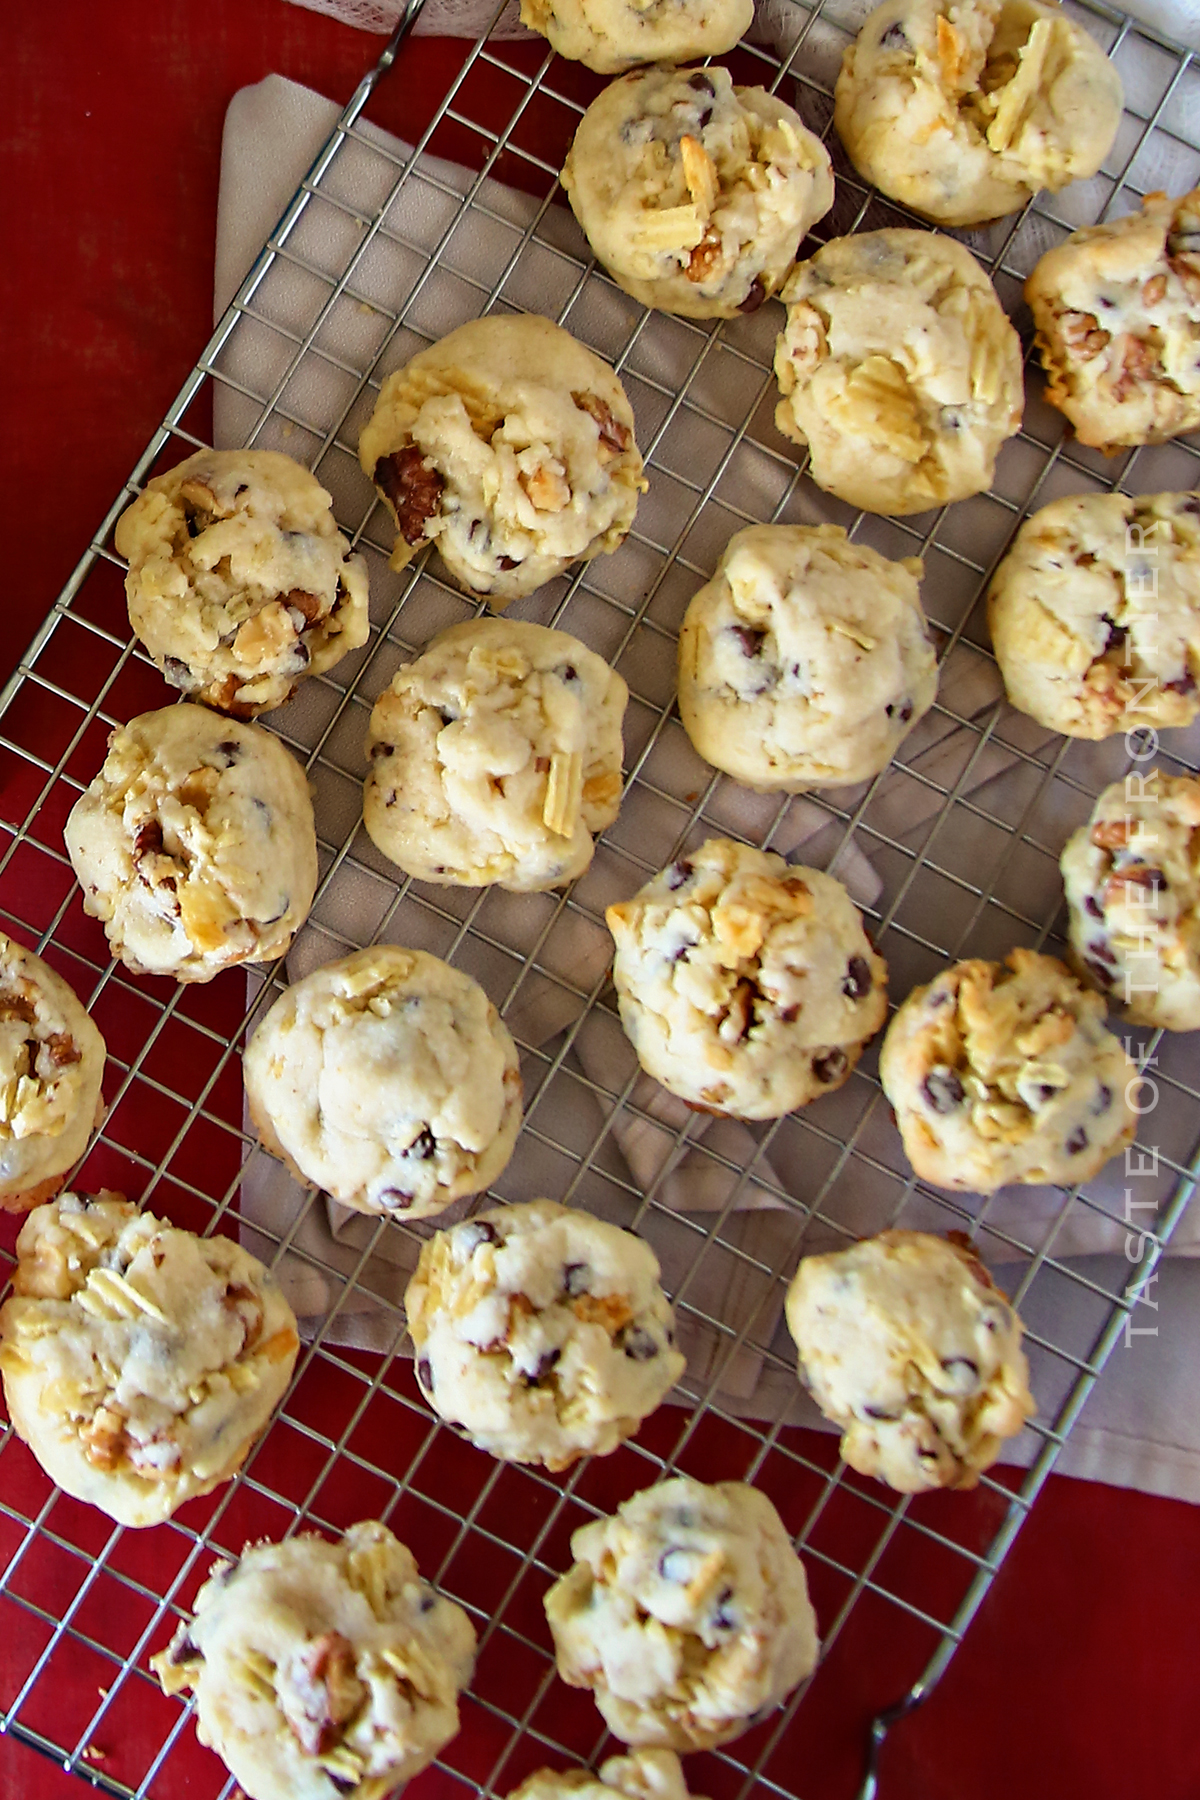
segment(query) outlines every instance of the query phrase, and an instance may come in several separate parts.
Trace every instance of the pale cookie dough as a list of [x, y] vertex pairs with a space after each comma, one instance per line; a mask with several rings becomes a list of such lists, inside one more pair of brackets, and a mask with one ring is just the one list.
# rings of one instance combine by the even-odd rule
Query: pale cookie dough
[[1017, 948], [1001, 964], [977, 959], [954, 964], [928, 985], [914, 989], [894, 1016], [881, 1049], [880, 1074], [884, 1092], [893, 1106], [906, 1154], [917, 1175], [940, 1188], [988, 1194], [1011, 1183], [1073, 1185], [1089, 1180], [1136, 1135], [1136, 1118], [1126, 1093], [1137, 1074], [1119, 1040], [1104, 1027], [1104, 1001], [1081, 986], [1058, 959]]
[[1098, 171], [1115, 137], [1122, 114], [1122, 81], [1098, 43], [1057, 5], [1032, 0], [886, 0], [867, 19], [854, 43], [846, 50], [836, 87], [835, 126], [858, 172], [887, 195], [942, 226], [982, 224], [1020, 208], [1041, 189], [1055, 190]]
[[1189, 725], [1200, 710], [1200, 494], [1172, 493], [1138, 496], [1096, 493], [1070, 496], [1051, 502], [1026, 520], [992, 579], [988, 597], [988, 618], [994, 649], [1010, 702], [1051, 729], [1085, 739]]
[[796, 268], [781, 296], [788, 304], [787, 326], [776, 341], [775, 372], [782, 397], [775, 414], [778, 430], [810, 450], [812, 479], [851, 505], [888, 516], [918, 512], [989, 489], [999, 448], [1020, 429], [1023, 401], [1021, 345], [987, 277], [965, 246], [948, 237], [922, 231], [887, 229], [834, 240]]
[[792, 108], [760, 88], [734, 86], [726, 69], [716, 66], [691, 71], [654, 67], [611, 83], [585, 112], [560, 177], [568, 199], [594, 251], [619, 286], [646, 306], [692, 317], [728, 317], [755, 310], [784, 284], [805, 234], [833, 205], [834, 187], [828, 151]]
[[633, 433], [634, 413], [612, 368], [560, 327], [539, 316], [492, 315], [463, 325], [388, 376], [359, 442], [360, 463], [386, 502], [398, 529], [391, 564], [400, 570], [431, 540], [453, 578], [470, 593], [486, 595], [497, 609], [562, 574], [574, 561], [618, 548], [632, 524], [639, 494], [647, 487]]
[[1021, 1346], [1022, 1324], [961, 1233], [947, 1237], [891, 1229], [837, 1253], [804, 1257], [788, 1289], [786, 1319], [799, 1353], [800, 1375], [824, 1414], [842, 1430], [841, 1455], [851, 1467], [907, 1494], [935, 1488], [970, 1489], [996, 1460], [1004, 1440], [1017, 1434], [1036, 1409], [1028, 1387], [1028, 1366]]
[[73, 807], [63, 835], [82, 892], [84, 911], [102, 922], [112, 953], [136, 973], [162, 974], [183, 982], [206, 982], [223, 969], [250, 960], [266, 962], [285, 953], [312, 906], [318, 874], [313, 808], [305, 772], [279, 739], [265, 729], [187, 703], [140, 715], [112, 732], [103, 768]]
[[1182, 1031], [1200, 1030], [1200, 779], [1190, 776], [1172, 777], [1153, 769], [1137, 770], [1103, 790], [1088, 821], [1068, 840], [1060, 864], [1069, 912], [1070, 958], [1073, 966], [1133, 1023]]
[[218, 1562], [196, 1598], [194, 1619], [179, 1626], [168, 1648], [150, 1660], [166, 1693], [194, 1692], [198, 1740], [216, 1751], [250, 1800], [379, 1800], [425, 1768], [459, 1729], [458, 1697], [472, 1675], [476, 1638], [467, 1613], [420, 1578], [412, 1553], [380, 1522], [353, 1523], [337, 1544], [311, 1534], [248, 1546], [237, 1563]]
[[167, 1519], [187, 1500], [207, 1493], [235, 1474], [287, 1386], [299, 1347], [294, 1316], [268, 1269], [224, 1235], [200, 1239], [108, 1193], [92, 1201], [68, 1192], [31, 1213], [19, 1233], [12, 1296], [0, 1310], [0, 1369], [12, 1425], [48, 1475], [69, 1495], [96, 1506], [122, 1525], [149, 1526]]
[[886, 1015], [886, 965], [872, 948], [857, 910], [840, 882], [819, 870], [789, 866], [780, 856], [716, 837], [659, 873], [630, 900], [608, 907], [606, 917], [616, 945], [613, 973], [622, 1024], [644, 1069], [671, 1092], [700, 1110], [748, 1119], [775, 1118], [843, 1085]]
[[559, 56], [581, 62], [597, 73], [617, 74], [635, 66], [659, 62], [673, 65], [726, 53], [738, 42], [754, 19], [753, 0], [521, 0], [520, 22], [546, 37]]
[[439, 1415], [496, 1458], [562, 1470], [584, 1455], [608, 1455], [657, 1407], [684, 1371], [685, 1359], [673, 1346], [673, 1312], [661, 1288], [658, 1259], [639, 1237], [588, 1213], [543, 1199], [488, 1211], [435, 1235], [424, 1247], [404, 1300], [421, 1389]]
[[487, 995], [469, 976], [425, 952], [379, 944], [314, 970], [277, 999], [247, 1045], [243, 1065], [246, 1100], [264, 1146], [303, 1181], [316, 1183], [338, 1202], [357, 1211], [409, 1219], [437, 1214], [454, 1199], [486, 1189], [508, 1163], [521, 1121], [522, 1094], [516, 1046]]
[[611, 1756], [602, 1764], [597, 1774], [581, 1769], [562, 1771], [542, 1768], [530, 1775], [508, 1796], [508, 1800], [613, 1800], [614, 1793], [624, 1800], [700, 1800], [699, 1796], [689, 1796], [680, 1760], [672, 1750], [643, 1748], [624, 1756]]
[[1144, 198], [1141, 212], [1078, 231], [1040, 259], [1025, 283], [1025, 295], [1033, 314], [1037, 341], [1047, 373], [1046, 397], [1066, 415], [1081, 442], [1112, 454], [1124, 446], [1162, 442], [1200, 428], [1200, 191], [1198, 187], [1177, 200], [1155, 192]]
[[366, 747], [371, 766], [364, 788], [364, 823], [375, 845], [405, 872], [435, 884], [480, 886], [495, 883], [514, 891], [540, 891], [564, 884], [581, 874], [592, 860], [594, 836], [616, 819], [622, 786], [622, 720], [628, 695], [626, 684], [600, 657], [565, 632], [508, 620], [475, 620], [451, 627], [435, 638], [417, 660], [401, 668], [373, 707]]
[[104, 1040], [68, 983], [40, 958], [0, 931], [0, 1209], [21, 1213], [52, 1198], [84, 1151], [90, 1135], [105, 1113], [100, 1091], [106, 1055]]
[[589, 1687], [611, 1731], [627, 1743], [698, 1751], [728, 1742], [775, 1708], [816, 1665], [819, 1643], [804, 1568], [771, 1501], [757, 1489], [734, 1481], [710, 1485], [678, 1476], [635, 1494], [615, 1512], [575, 1531], [570, 1544], [576, 1563], [547, 1593], [545, 1603], [561, 1677], [572, 1686]]
[[693, 596], [680, 629], [678, 702], [681, 718], [693, 746], [709, 763], [758, 791], [794, 791], [867, 781], [888, 763], [913, 725], [928, 711], [936, 696], [938, 667], [919, 598], [920, 558], [891, 561], [868, 546], [851, 542], [839, 526], [757, 525], [731, 537], [712, 581]]
[[131, 626], [165, 677], [195, 700], [244, 719], [284, 704], [306, 676], [324, 672], [368, 637], [368, 580], [364, 558], [353, 554], [334, 523], [331, 498], [311, 473], [286, 455], [264, 450], [198, 451], [173, 470], [153, 479], [117, 522], [114, 545], [129, 564], [126, 587]]

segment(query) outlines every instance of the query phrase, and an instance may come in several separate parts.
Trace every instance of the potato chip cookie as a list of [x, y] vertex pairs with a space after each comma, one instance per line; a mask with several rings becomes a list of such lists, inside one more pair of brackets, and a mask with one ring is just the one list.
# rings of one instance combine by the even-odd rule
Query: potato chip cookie
[[388, 376], [359, 442], [360, 463], [391, 511], [397, 530], [391, 565], [400, 570], [429, 542], [434, 542], [452, 578], [469, 592], [487, 596], [497, 609], [560, 575], [575, 561], [618, 548], [632, 524], [639, 494], [645, 489], [631, 406], [613, 369], [563, 329], [543, 317], [493, 315], [464, 324]]
[[577, 131], [560, 178], [571, 205], [597, 257], [621, 287], [645, 306], [692, 317], [728, 317], [755, 310], [784, 284], [804, 235], [832, 206], [834, 189], [829, 154], [792, 108], [760, 88], [735, 88], [727, 71], [717, 66], [696, 70], [648, 69], [611, 83], [587, 109]]
[[368, 637], [368, 582], [365, 562], [336, 529], [330, 496], [309, 471], [285, 455], [265, 450], [198, 451], [173, 470], [153, 479], [117, 522], [114, 544], [129, 565], [126, 586], [131, 626], [167, 680], [197, 701], [244, 719], [284, 704], [305, 677], [324, 672]]
[[1172, 777], [1155, 769], [1137, 770], [1103, 790], [1087, 823], [1070, 838], [1060, 860], [1069, 913], [1070, 959], [1075, 969], [1133, 1023], [1182, 1031], [1200, 1030], [1200, 780], [1191, 776]]
[[775, 372], [782, 397], [775, 414], [778, 430], [809, 449], [813, 480], [851, 505], [891, 516], [918, 512], [984, 491], [991, 485], [998, 450], [1020, 427], [1023, 402], [1021, 345], [986, 275], [966, 248], [951, 238], [920, 231], [888, 229], [834, 240], [796, 268], [783, 291], [789, 314], [775, 350]]
[[1161, 193], [1146, 195], [1140, 212], [1079, 231], [1041, 258], [1024, 284], [1047, 377], [1046, 397], [1064, 413], [1082, 442], [1112, 454], [1124, 446], [1162, 442], [1200, 428], [1200, 191], [1200, 187], [1174, 201]]
[[12, 1296], [0, 1311], [0, 1368], [12, 1423], [48, 1475], [71, 1496], [95, 1505], [122, 1525], [147, 1526], [166, 1520], [188, 1499], [207, 1493], [236, 1472], [287, 1386], [299, 1347], [295, 1318], [268, 1270], [237, 1243], [223, 1236], [198, 1238], [109, 1193], [92, 1201], [70, 1192], [30, 1213], [19, 1235]]
[[758, 525], [733, 535], [712, 580], [691, 599], [680, 630], [678, 701], [681, 718], [695, 749], [711, 764], [759, 791], [790, 791], [867, 781], [888, 763], [910, 729], [928, 711], [936, 696], [937, 668], [919, 597], [920, 559], [889, 560], [868, 546], [850, 541], [839, 526]]
[[588, 868], [595, 836], [616, 818], [622, 786], [622, 720], [628, 695], [625, 682], [602, 659], [569, 634], [530, 623], [493, 619], [462, 623], [439, 634], [416, 660], [400, 669], [373, 708], [367, 742], [370, 770], [365, 783], [364, 823], [382, 853], [410, 875], [433, 883], [478, 886], [494, 883], [514, 891], [540, 891], [569, 882]]
[[243, 1065], [247, 1105], [265, 1146], [303, 1181], [315, 1183], [343, 1205], [368, 1213], [417, 1218], [437, 1213], [453, 1200], [485, 1189], [507, 1165], [520, 1124], [522, 1095], [517, 1053], [511, 1037], [483, 989], [465, 973], [422, 951], [380, 943], [317, 969], [292, 985], [276, 1000], [247, 1045]]
[[675, 65], [725, 53], [737, 43], [754, 19], [753, 0], [580, 0], [578, 0], [521, 0], [521, 22], [548, 39], [559, 56], [581, 62], [597, 73], [616, 74], [639, 65], [662, 63]]
[[987, 618], [1009, 701], [1048, 727], [1072, 736], [1096, 740], [1137, 729], [1184, 727], [1200, 713], [1200, 494], [1172, 493], [1142, 496], [1098, 493], [1064, 497], [1043, 507], [1024, 523], [991, 581]]
[[467, 1613], [420, 1578], [412, 1553], [379, 1521], [354, 1523], [336, 1544], [311, 1534], [248, 1546], [237, 1563], [217, 1562], [196, 1598], [194, 1619], [180, 1625], [169, 1647], [150, 1660], [166, 1693], [195, 1695], [198, 1739], [217, 1752], [250, 1800], [379, 1800], [425, 1768], [459, 1729], [458, 1697], [472, 1673], [476, 1640]]
[[971, 1488], [1036, 1409], [1029, 1388], [1021, 1322], [962, 1234], [943, 1236], [891, 1229], [834, 1254], [804, 1257], [788, 1289], [786, 1319], [799, 1354], [800, 1376], [824, 1414], [842, 1430], [841, 1453], [848, 1465], [902, 1492]]
[[835, 126], [857, 170], [887, 195], [937, 223], [954, 227], [981, 224], [1019, 209], [1040, 189], [1055, 191], [1098, 170], [1114, 140], [1123, 110], [1121, 79], [1099, 45], [1056, 4], [1032, 0], [886, 0], [868, 18], [844, 56], [835, 96]]
[[701, 1800], [698, 1796], [690, 1798], [679, 1757], [672, 1751], [661, 1749], [642, 1749], [623, 1756], [608, 1757], [596, 1774], [580, 1769], [561, 1771], [543, 1768], [530, 1775], [509, 1795], [508, 1800], [611, 1800], [614, 1793], [624, 1800]]
[[0, 931], [0, 1209], [21, 1213], [52, 1198], [85, 1148], [92, 1130], [104, 1116], [101, 1086], [107, 1052], [102, 1036], [67, 982], [39, 957]]
[[573, 1567], [546, 1593], [545, 1604], [561, 1677], [572, 1686], [588, 1687], [613, 1734], [630, 1744], [664, 1746], [681, 1751], [711, 1748], [732, 1740], [776, 1706], [815, 1667], [819, 1646], [804, 1568], [773, 1505], [764, 1493], [739, 1481], [705, 1484], [683, 1475], [633, 1494], [612, 1516], [599, 1518], [572, 1534]]
[[1000, 964], [976, 959], [955, 964], [930, 983], [913, 990], [892, 1019], [879, 1057], [882, 1086], [895, 1111], [906, 1155], [917, 1175], [938, 1187], [987, 1194], [1011, 1183], [1073, 1185], [1089, 1180], [1134, 1137], [1137, 1123], [1126, 1092], [1137, 1073], [1117, 1038], [1104, 1027], [1104, 1001], [1081, 986], [1058, 959], [1017, 948]]
[[659, 873], [630, 900], [608, 907], [606, 917], [617, 947], [612, 971], [622, 1022], [643, 1068], [671, 1092], [701, 1110], [748, 1119], [775, 1118], [843, 1085], [886, 1015], [886, 963], [872, 950], [858, 911], [839, 881], [818, 870], [788, 865], [780, 856], [716, 837]]
[[684, 1358], [673, 1346], [673, 1312], [661, 1288], [659, 1261], [644, 1240], [586, 1212], [543, 1199], [488, 1211], [435, 1235], [425, 1246], [404, 1298], [420, 1386], [435, 1411], [496, 1458], [562, 1470], [584, 1455], [608, 1455], [656, 1408], [684, 1371]]

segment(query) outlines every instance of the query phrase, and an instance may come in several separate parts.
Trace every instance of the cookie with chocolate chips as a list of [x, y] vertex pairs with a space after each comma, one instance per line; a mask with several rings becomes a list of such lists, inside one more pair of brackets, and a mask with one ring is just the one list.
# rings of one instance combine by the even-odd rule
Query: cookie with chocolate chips
[[100, 1090], [107, 1051], [102, 1036], [67, 982], [40, 958], [0, 931], [0, 1208], [19, 1213], [51, 1199], [84, 1151], [90, 1134], [105, 1113]]
[[608, 907], [606, 917], [616, 945], [613, 973], [621, 1020], [643, 1068], [671, 1092], [703, 1111], [749, 1119], [775, 1118], [841, 1087], [886, 1016], [886, 964], [870, 945], [859, 913], [840, 882], [819, 870], [789, 866], [781, 856], [715, 837], [653, 878], [631, 900]]
[[1012, 1183], [1072, 1185], [1086, 1181], [1135, 1137], [1136, 1117], [1128, 1097], [1137, 1072], [1118, 1039], [1104, 1027], [1105, 1002], [1082, 986], [1057, 958], [1015, 948], [1002, 964], [975, 959], [954, 964], [929, 984], [913, 990], [892, 1019], [880, 1055], [881, 1085], [895, 1112], [906, 1155], [918, 1175], [939, 1188], [987, 1194]]

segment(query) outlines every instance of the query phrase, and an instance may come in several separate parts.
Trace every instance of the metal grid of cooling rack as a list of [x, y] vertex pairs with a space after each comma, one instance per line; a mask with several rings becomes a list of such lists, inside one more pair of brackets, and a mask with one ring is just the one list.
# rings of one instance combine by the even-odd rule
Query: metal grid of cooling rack
[[[908, 1176], [868, 1058], [840, 1093], [729, 1148], [694, 1117], [677, 1129], [651, 1114], [620, 1041], [604, 963], [588, 973], [607, 899], [628, 893], [679, 849], [716, 830], [785, 850], [855, 881], [899, 996], [948, 958], [1055, 940], [1058, 848], [1124, 754], [1034, 733], [1004, 705], [980, 625], [978, 594], [1024, 513], [1061, 490], [1196, 486], [1197, 448], [1181, 443], [1106, 463], [1077, 446], [1034, 396], [989, 497], [913, 521], [854, 516], [816, 491], [770, 423], [775, 305], [716, 329], [642, 312], [597, 272], [567, 214], [551, 205], [557, 166], [589, 90], [571, 65], [488, 38], [471, 47], [431, 126], [411, 153], [366, 126], [362, 108], [396, 55], [419, 0], [345, 111], [1, 699], [0, 918], [59, 966], [89, 1003], [109, 1042], [108, 1115], [78, 1185], [118, 1184], [193, 1229], [244, 1230], [281, 1270], [320, 1276], [325, 1305], [281, 1412], [235, 1482], [151, 1533], [127, 1533], [54, 1491], [8, 1430], [0, 1443], [1, 1723], [112, 1795], [228, 1792], [231, 1785], [147, 1672], [211, 1560], [251, 1537], [384, 1516], [478, 1623], [482, 1653], [459, 1733], [421, 1790], [505, 1792], [539, 1762], [593, 1758], [602, 1737], [590, 1700], [556, 1684], [538, 1598], [566, 1562], [570, 1529], [667, 1470], [756, 1481], [774, 1498], [806, 1559], [826, 1647], [818, 1672], [777, 1716], [689, 1766], [690, 1786], [722, 1800], [798, 1792], [795, 1770], [815, 1771], [850, 1661], [871, 1637], [880, 1685], [865, 1796], [888, 1723], [927, 1695], [949, 1661], [1186, 1208], [1200, 1135], [1200, 1093], [1171, 1044], [1133, 1034], [1164, 1095], [1154, 1229], [1123, 1285], [1104, 1262], [1066, 1254], [1121, 1242], [1119, 1190], [1103, 1180], [1021, 1210], [932, 1193]], [[519, 1029], [528, 1116], [501, 1198], [549, 1190], [686, 1246], [673, 1283], [680, 1320], [706, 1354], [632, 1444], [559, 1480], [489, 1461], [429, 1418], [410, 1375], [400, 1309], [375, 1272], [385, 1234], [421, 1235], [380, 1221], [331, 1267], [318, 1267], [304, 1230], [322, 1204], [310, 1193], [283, 1230], [247, 1210], [236, 1052], [253, 1010], [232, 975], [200, 991], [135, 979], [108, 961], [100, 930], [83, 917], [60, 840], [64, 813], [99, 764], [108, 727], [170, 697], [128, 635], [111, 527], [137, 486], [211, 437], [210, 402], [222, 440], [283, 447], [315, 467], [372, 568], [372, 636], [367, 648], [268, 721], [306, 760], [316, 789], [323, 878], [314, 918], [330, 955], [380, 936], [421, 943], [472, 970]], [[355, 466], [355, 433], [386, 370], [466, 316], [522, 304], [548, 311], [614, 361], [633, 400], [652, 485], [627, 546], [513, 610], [573, 630], [621, 666], [631, 688], [627, 801], [587, 878], [517, 917], [499, 896], [398, 884], [362, 835], [355, 806], [367, 710], [398, 662], [469, 607], [427, 564], [386, 571], [387, 525]], [[690, 758], [671, 707], [674, 625], [731, 531], [756, 520], [825, 517], [892, 553], [926, 557], [925, 602], [942, 640], [943, 690], [926, 728], [868, 790], [802, 805], [748, 795]], [[838, 1463], [834, 1439], [800, 1434], [792, 1355], [778, 1323], [783, 1286], [802, 1250], [896, 1223], [969, 1230], [1027, 1317], [1040, 1417], [1026, 1432], [1024, 1476], [986, 1476], [975, 1494], [897, 1500]], [[1200, 176], [1200, 68], [1192, 57], [1105, 7], [1075, 9], [1120, 63], [1129, 104], [1110, 163], [1098, 178], [969, 239], [1014, 311], [1031, 261], [1068, 229]], [[788, 91], [835, 154], [839, 199], [818, 236], [908, 220], [857, 184], [830, 135], [832, 76], [865, 8], [780, 3], [772, 47], [743, 46], [728, 60], [737, 77]], [[680, 1215], [673, 1180], [701, 1166], [726, 1178], [717, 1210]], [[636, 1182], [618, 1149], [629, 1120], [661, 1134], [655, 1172]], [[1178, 734], [1163, 764], [1194, 769], [1198, 734]], [[378, 1349], [348, 1348], [365, 1304]], [[442, 152], [472, 163], [471, 175], [431, 160]]]

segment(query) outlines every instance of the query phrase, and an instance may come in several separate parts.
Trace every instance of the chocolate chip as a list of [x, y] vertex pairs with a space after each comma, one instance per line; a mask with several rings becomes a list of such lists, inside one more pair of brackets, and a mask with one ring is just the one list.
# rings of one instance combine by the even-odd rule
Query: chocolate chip
[[508, 572], [517, 567], [520, 559], [511, 557], [506, 554], [501, 554], [497, 559], [497, 567], [502, 572]]
[[652, 1334], [642, 1328], [634, 1326], [626, 1326], [617, 1335], [613, 1342], [634, 1362], [643, 1362], [651, 1360], [659, 1354], [659, 1346]]
[[829, 1085], [840, 1080], [847, 1070], [847, 1059], [845, 1053], [840, 1049], [835, 1048], [813, 1056], [812, 1067], [814, 1078], [823, 1085]]
[[711, 120], [713, 113], [713, 108], [710, 106], [706, 106], [698, 113], [698, 127], [701, 133]]
[[1118, 961], [1117, 957], [1105, 940], [1099, 939], [1087, 944], [1087, 958], [1089, 963], [1094, 960], [1114, 967]]
[[415, 1196], [408, 1192], [395, 1188], [387, 1188], [379, 1193], [379, 1201], [389, 1210], [404, 1211], [412, 1204]]
[[715, 98], [715, 89], [710, 77], [699, 70], [690, 74], [687, 79], [687, 85], [695, 91], [704, 93]]
[[1124, 630], [1117, 626], [1116, 622], [1110, 615], [1102, 614], [1100, 619], [1108, 626], [1108, 630], [1105, 643], [1103, 648], [1105, 652], [1124, 640], [1125, 634]]
[[780, 1022], [787, 1024], [793, 1023], [798, 1018], [801, 1008], [799, 1003], [795, 1003], [779, 1010], [778, 1015]]
[[456, 721], [459, 715], [445, 708], [439, 707], [435, 709], [442, 722], [443, 726], [447, 726]]
[[589, 1265], [583, 1261], [565, 1265], [563, 1272], [563, 1284], [565, 1292], [572, 1297], [577, 1297], [588, 1292], [591, 1273]]
[[215, 754], [221, 757], [225, 768], [230, 768], [241, 756], [241, 747], [235, 740], [223, 740], [215, 746]]
[[164, 660], [162, 671], [165, 679], [173, 686], [186, 690], [196, 685], [189, 666], [182, 659], [168, 655]]
[[738, 1621], [736, 1616], [729, 1604], [733, 1598], [733, 1587], [725, 1587], [717, 1597], [716, 1606], [711, 1618], [711, 1625], [715, 1630], [724, 1631], [736, 1629]]
[[880, 48], [908, 50], [911, 46], [908, 39], [900, 23], [893, 23], [881, 35], [879, 42]]
[[1085, 965], [1098, 985], [1104, 988], [1112, 988], [1115, 978], [1113, 972], [1095, 957], [1084, 957]]
[[733, 625], [727, 628], [731, 635], [738, 640], [743, 655], [748, 658], [754, 658], [760, 654], [767, 634], [762, 630], [742, 625]]
[[427, 462], [419, 446], [412, 444], [378, 460], [373, 471], [374, 482], [385, 494], [393, 506], [401, 535], [411, 547], [424, 543], [426, 523], [439, 509], [444, 484], [442, 476]]
[[1192, 496], [1183, 501], [1179, 511], [1197, 516], [1200, 516], [1200, 498]]
[[554, 672], [564, 684], [573, 685], [578, 684], [579, 680], [578, 672], [573, 664], [566, 664]]
[[1093, 1116], [1101, 1116], [1111, 1105], [1113, 1097], [1113, 1090], [1106, 1083], [1099, 1083], [1096, 1094], [1089, 1109]]
[[432, 1395], [434, 1388], [434, 1376], [431, 1361], [425, 1357], [417, 1361], [415, 1367], [416, 1379], [423, 1392], [427, 1395]]
[[1195, 679], [1190, 672], [1185, 672], [1181, 677], [1162, 683], [1164, 690], [1184, 696], [1190, 695], [1196, 691], [1197, 684]]
[[484, 1220], [474, 1219], [465, 1222], [457, 1228], [456, 1236], [467, 1255], [471, 1254], [482, 1244], [499, 1242], [499, 1234], [491, 1224]]
[[418, 1609], [421, 1614], [427, 1614], [435, 1608], [438, 1598], [432, 1589], [423, 1584]]
[[162, 853], [164, 847], [163, 830], [160, 820], [156, 817], [150, 817], [139, 826], [133, 843], [132, 854], [135, 861], [148, 854]]
[[339, 1794], [344, 1796], [353, 1792], [359, 1784], [357, 1778], [339, 1775], [326, 1768], [324, 1771], [330, 1783]]
[[1037, 1087], [1036, 1094], [1039, 1104], [1044, 1104], [1052, 1098], [1058, 1092], [1057, 1088], [1049, 1084], [1042, 1083]]
[[676, 891], [686, 883], [693, 873], [693, 865], [688, 861], [681, 859], [671, 864], [664, 873], [665, 882], [669, 890]]
[[1089, 1141], [1085, 1131], [1081, 1126], [1066, 1140], [1065, 1147], [1067, 1154], [1073, 1156], [1081, 1154], [1088, 1146]]
[[865, 1403], [861, 1410], [865, 1416], [875, 1421], [888, 1422], [894, 1422], [900, 1415], [875, 1405]]
[[562, 1355], [560, 1348], [553, 1348], [541, 1353], [532, 1372], [523, 1374], [523, 1379], [526, 1386], [539, 1386], [552, 1371], [559, 1361]]
[[759, 309], [767, 297], [767, 290], [761, 276], [756, 276], [743, 300], [738, 304], [738, 312], [745, 314], [752, 314]]
[[182, 1637], [173, 1638], [168, 1650], [168, 1661], [171, 1666], [178, 1667], [184, 1663], [198, 1658], [202, 1659], [202, 1654], [190, 1635], [185, 1633]]
[[913, 718], [914, 706], [912, 700], [905, 700], [898, 709], [891, 702], [886, 706], [885, 710], [888, 717], [898, 716], [900, 723], [907, 723]]
[[1084, 910], [1092, 917], [1103, 920], [1104, 914], [1103, 909], [1093, 895], [1088, 894], [1084, 902]]
[[436, 1156], [437, 1141], [429, 1127], [423, 1127], [420, 1133], [404, 1151], [403, 1155], [407, 1158], [422, 1161], [429, 1160]]
[[870, 966], [862, 956], [856, 955], [850, 959], [846, 974], [841, 984], [843, 994], [848, 998], [855, 1001], [860, 1000], [870, 993], [872, 983]]
[[965, 1090], [959, 1077], [955, 1071], [944, 1066], [939, 1066], [932, 1069], [922, 1084], [922, 1092], [931, 1110], [941, 1115], [946, 1115], [954, 1111], [962, 1102], [965, 1097]]

